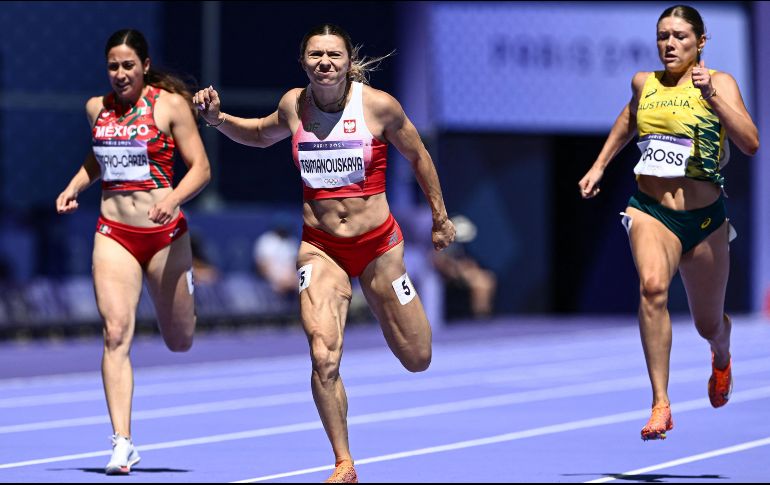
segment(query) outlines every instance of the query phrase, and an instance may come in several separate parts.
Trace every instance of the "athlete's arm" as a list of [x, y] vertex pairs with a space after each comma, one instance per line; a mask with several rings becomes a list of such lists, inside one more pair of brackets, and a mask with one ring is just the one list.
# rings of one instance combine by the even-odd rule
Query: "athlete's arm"
[[182, 159], [188, 168], [187, 172], [174, 190], [161, 201], [151, 208], [148, 215], [151, 221], [161, 224], [166, 224], [172, 221], [178, 207], [193, 198], [207, 185], [211, 178], [210, 164], [199, 134], [198, 128], [188, 103], [182, 95], [163, 91], [156, 104], [156, 121], [161, 119], [168, 120], [168, 128]]
[[221, 112], [221, 102], [218, 92], [212, 87], [198, 91], [193, 98], [193, 101], [206, 121], [211, 125], [217, 125], [216, 129], [238, 143], [251, 146], [264, 148], [284, 139], [291, 135], [289, 119], [296, 110], [296, 104], [300, 89], [292, 89], [283, 96], [276, 111], [263, 118], [242, 118]]
[[618, 116], [600, 153], [590, 169], [579, 182], [579, 187], [583, 198], [592, 198], [600, 192], [599, 183], [606, 168], [612, 160], [628, 143], [635, 135], [637, 130], [636, 113], [639, 101], [639, 95], [650, 72], [637, 72], [632, 79], [632, 95], [631, 99]]
[[[102, 176], [101, 175], [100, 166], [96, 160], [92, 150], [87, 155], [83, 164], [64, 190], [58, 196], [56, 202], [56, 208], [58, 213], [65, 214], [74, 212], [78, 207], [77, 197], [81, 193]], [[89, 122], [89, 126], [92, 128], [98, 115], [101, 110], [102, 102], [102, 97], [92, 97], [86, 104], [86, 111]]]
[[374, 116], [383, 123], [383, 135], [410, 163], [420, 186], [431, 208], [433, 219], [432, 238], [435, 249], [440, 250], [446, 248], [455, 240], [455, 229], [453, 223], [449, 220], [444, 202], [437, 172], [435, 166], [416, 129], [404, 112], [397, 100], [386, 93], [379, 91], [372, 94], [372, 101], [368, 104], [374, 112]]
[[736, 144], [741, 151], [747, 155], [752, 156], [756, 153], [759, 147], [758, 130], [747, 110], [736, 81], [730, 74], [723, 72], [715, 72], [710, 78], [712, 88], [711, 92], [717, 93], [708, 99], [708, 103], [712, 106], [731, 141]]

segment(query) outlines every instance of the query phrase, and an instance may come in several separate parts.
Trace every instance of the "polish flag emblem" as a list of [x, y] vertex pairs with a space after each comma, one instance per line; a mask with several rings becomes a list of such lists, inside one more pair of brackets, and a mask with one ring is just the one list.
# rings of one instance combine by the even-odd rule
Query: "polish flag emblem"
[[356, 121], [357, 120], [354, 119], [350, 120], [344, 120], [343, 125], [344, 129], [344, 133], [352, 133], [356, 132]]

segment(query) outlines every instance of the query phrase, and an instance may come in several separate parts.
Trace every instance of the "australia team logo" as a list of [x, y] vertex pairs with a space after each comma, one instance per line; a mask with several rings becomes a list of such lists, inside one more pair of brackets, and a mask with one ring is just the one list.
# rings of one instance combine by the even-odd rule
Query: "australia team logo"
[[343, 123], [344, 133], [355, 133], [356, 131], [356, 121], [357, 120], [354, 119], [350, 120], [344, 120]]

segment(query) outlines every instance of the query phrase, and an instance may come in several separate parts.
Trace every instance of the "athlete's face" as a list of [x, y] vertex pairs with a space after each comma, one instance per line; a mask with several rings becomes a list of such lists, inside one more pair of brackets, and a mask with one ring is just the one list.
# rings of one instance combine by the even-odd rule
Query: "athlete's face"
[[107, 58], [107, 62], [108, 74], [112, 88], [119, 98], [124, 101], [135, 102], [139, 98], [144, 87], [144, 74], [149, 69], [150, 63], [149, 57], [143, 64], [135, 51], [130, 47], [124, 44], [112, 48], [108, 53]]
[[667, 70], [674, 72], [682, 72], [695, 65], [699, 50], [705, 45], [705, 36], [697, 37], [691, 25], [685, 20], [679, 17], [667, 17], [660, 20], [657, 27], [657, 45], [660, 59]]
[[325, 86], [337, 85], [345, 82], [350, 66], [350, 58], [343, 39], [336, 35], [315, 35], [308, 40], [302, 61], [303, 67], [312, 83]]

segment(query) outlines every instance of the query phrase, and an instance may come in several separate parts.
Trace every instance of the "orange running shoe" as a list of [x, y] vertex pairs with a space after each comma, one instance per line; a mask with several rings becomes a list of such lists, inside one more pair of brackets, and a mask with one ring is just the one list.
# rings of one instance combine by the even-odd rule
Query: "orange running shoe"
[[652, 414], [647, 424], [641, 431], [641, 438], [645, 441], [649, 440], [666, 439], [666, 432], [673, 429], [674, 425], [670, 408], [670, 404], [666, 403], [662, 403], [652, 407]]
[[714, 355], [712, 351], [712, 373], [708, 383], [708, 394], [712, 407], [717, 408], [723, 406], [727, 403], [731, 395], [733, 383], [731, 373], [731, 358], [728, 363], [727, 367], [721, 370], [716, 368], [714, 364]]
[[358, 483], [358, 477], [352, 462], [348, 461], [344, 461], [336, 464], [334, 472], [324, 483]]

